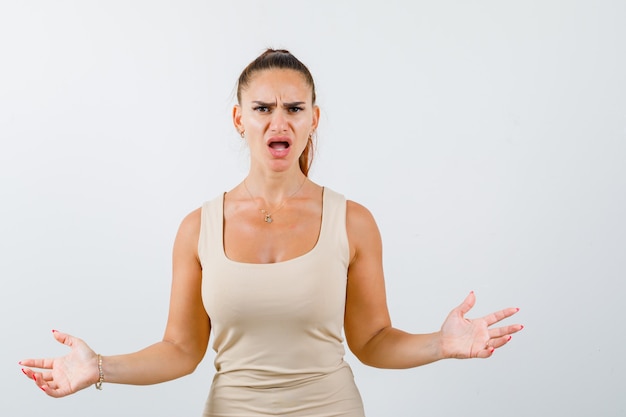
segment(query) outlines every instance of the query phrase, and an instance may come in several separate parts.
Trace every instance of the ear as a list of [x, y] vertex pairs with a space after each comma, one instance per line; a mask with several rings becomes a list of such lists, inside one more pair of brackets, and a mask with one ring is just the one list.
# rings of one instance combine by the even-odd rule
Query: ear
[[234, 126], [239, 134], [241, 134], [245, 129], [241, 121], [242, 115], [242, 113], [240, 105], [235, 105], [233, 108], [232, 113], [232, 117]]
[[316, 130], [318, 126], [320, 117], [320, 109], [316, 104], [313, 108], [312, 122], [311, 129], [312, 132]]

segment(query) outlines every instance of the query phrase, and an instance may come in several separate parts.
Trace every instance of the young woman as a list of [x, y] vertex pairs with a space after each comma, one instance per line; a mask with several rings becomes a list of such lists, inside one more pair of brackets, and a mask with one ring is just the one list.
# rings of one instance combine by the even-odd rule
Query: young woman
[[307, 68], [286, 50], [267, 50], [244, 70], [238, 81], [237, 100], [232, 113], [234, 125], [250, 149], [250, 171], [239, 185], [189, 214], [180, 225], [173, 249], [173, 277], [168, 322], [163, 340], [138, 352], [115, 356], [99, 356], [78, 338], [55, 331], [54, 338], [72, 348], [67, 356], [51, 359], [22, 360], [23, 370], [49, 396], [61, 397], [102, 382], [130, 384], [155, 384], [190, 374], [204, 357], [211, 332], [216, 353], [216, 372], [203, 415], [209, 417], [272, 415], [309, 416], [364, 416], [363, 405], [348, 364], [344, 362], [343, 329], [348, 347], [363, 363], [380, 368], [411, 368], [446, 358], [488, 358], [523, 327], [517, 324], [494, 328], [490, 327], [519, 311], [515, 308], [508, 308], [472, 321], [464, 317], [476, 302], [473, 292], [449, 315], [438, 332], [414, 335], [392, 327], [387, 307], [382, 264], [381, 237], [370, 211], [332, 190], [314, 183], [307, 176], [313, 153], [313, 138], [319, 121], [314, 82]]

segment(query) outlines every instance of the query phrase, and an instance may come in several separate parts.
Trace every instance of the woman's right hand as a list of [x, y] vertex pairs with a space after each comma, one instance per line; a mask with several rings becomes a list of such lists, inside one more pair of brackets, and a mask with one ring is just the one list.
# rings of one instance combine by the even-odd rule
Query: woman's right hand
[[36, 385], [51, 397], [62, 397], [74, 393], [95, 383], [99, 380], [98, 361], [98, 355], [83, 341], [70, 335], [53, 330], [53, 336], [57, 341], [71, 348], [70, 353], [65, 356], [49, 359], [25, 359], [18, 363], [23, 366], [22, 370], [25, 375], [35, 381]]

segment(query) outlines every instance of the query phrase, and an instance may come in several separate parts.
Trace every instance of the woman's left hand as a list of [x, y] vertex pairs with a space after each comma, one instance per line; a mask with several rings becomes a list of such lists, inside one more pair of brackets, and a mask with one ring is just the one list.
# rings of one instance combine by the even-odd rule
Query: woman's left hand
[[441, 338], [441, 350], [444, 358], [489, 358], [496, 349], [502, 347], [511, 340], [511, 335], [523, 329], [523, 325], [517, 324], [493, 328], [489, 327], [519, 312], [519, 308], [509, 308], [492, 313], [478, 319], [468, 319], [464, 317], [475, 304], [475, 295], [472, 291], [466, 298], [463, 303], [451, 311], [442, 326], [440, 334]]

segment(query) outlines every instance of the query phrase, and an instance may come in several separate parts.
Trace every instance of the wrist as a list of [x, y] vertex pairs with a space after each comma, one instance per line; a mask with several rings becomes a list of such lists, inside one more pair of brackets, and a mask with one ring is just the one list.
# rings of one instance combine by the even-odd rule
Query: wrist
[[433, 333], [434, 340], [433, 344], [434, 348], [434, 353], [436, 360], [446, 359], [450, 357], [449, 353], [446, 348], [444, 338], [441, 331]]
[[102, 390], [102, 385], [105, 380], [103, 368], [103, 358], [101, 354], [97, 354], [96, 360], [97, 362], [97, 380], [95, 384], [96, 389], [101, 390]]

